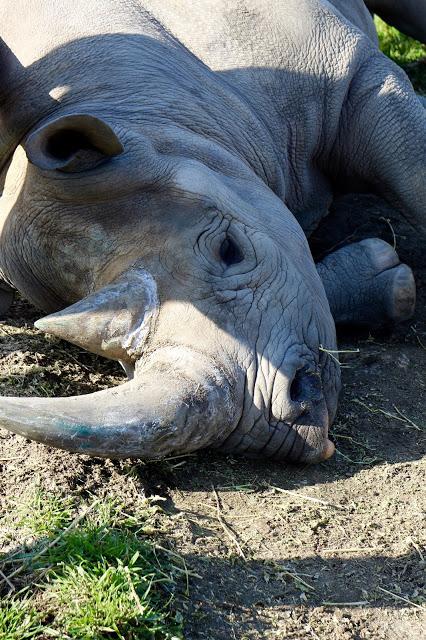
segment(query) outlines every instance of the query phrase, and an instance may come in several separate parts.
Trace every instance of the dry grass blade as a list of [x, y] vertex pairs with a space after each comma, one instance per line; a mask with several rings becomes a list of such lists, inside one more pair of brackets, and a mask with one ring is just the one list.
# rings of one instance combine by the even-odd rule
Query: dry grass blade
[[372, 552], [379, 551], [383, 549], [383, 545], [379, 545], [381, 546], [361, 547], [339, 548], [328, 548], [320, 550], [320, 554], [325, 554], [346, 553], [359, 553]]
[[129, 586], [129, 588], [135, 603], [140, 615], [144, 615], [145, 611], [145, 610], [135, 589], [130, 573], [129, 567], [125, 567], [125, 571]]
[[9, 587], [10, 591], [15, 591], [16, 588], [15, 587], [13, 583], [11, 582], [9, 577], [5, 575], [1, 569], [0, 570], [0, 576], [2, 579], [2, 583], [5, 582], [6, 582]]
[[420, 547], [419, 546], [410, 536], [408, 539], [407, 537], [407, 542], [412, 545], [417, 552], [420, 558], [421, 562], [425, 562], [425, 558]]
[[239, 555], [245, 560], [247, 559], [237, 539], [228, 526], [224, 520], [221, 513], [220, 506], [219, 497], [215, 488], [212, 484], [212, 490], [215, 498], [216, 506], [217, 518], [223, 530], [227, 536], [232, 542], [236, 548]]
[[189, 597], [189, 578], [196, 578], [201, 580], [202, 576], [193, 571], [189, 570], [186, 563], [184, 557], [177, 553], [155, 543], [154, 547], [172, 556], [179, 559], [183, 564], [183, 568], [173, 564], [173, 568], [177, 571], [184, 574], [185, 578], [186, 585], [185, 594]]
[[339, 455], [352, 464], [359, 465], [367, 466], [379, 459], [375, 458], [371, 460], [366, 461], [364, 460], [354, 460], [345, 454], [340, 450], [336, 448], [336, 454]]
[[301, 493], [291, 490], [284, 489], [268, 484], [267, 486], [271, 489], [280, 493], [296, 497], [304, 500], [316, 503], [322, 505], [326, 507], [333, 508], [345, 511], [348, 509], [345, 506], [337, 504], [318, 498]]
[[324, 606], [342, 607], [355, 606], [364, 606], [370, 603], [368, 602], [370, 601], [365, 601], [343, 602], [337, 602], [325, 601], [321, 604]]
[[394, 599], [402, 601], [416, 608], [426, 612], [426, 607], [413, 602], [406, 598], [402, 596], [400, 596], [386, 589], [381, 587], [377, 587], [378, 589], [379, 590], [394, 598]]
[[27, 566], [43, 555], [51, 548], [57, 544], [63, 537], [66, 534], [73, 529], [99, 504], [99, 500], [95, 500], [93, 503], [77, 516], [74, 519], [63, 531], [34, 555], [24, 561], [17, 569], [7, 576], [0, 580], [0, 585], [6, 582], [9, 584], [11, 579], [22, 573]]
[[65, 635], [63, 633], [49, 627], [48, 627], [44, 629], [44, 633], [48, 636], [55, 637], [53, 638], [58, 638], [61, 640], [72, 640], [71, 636]]
[[411, 326], [411, 328], [414, 334], [419, 345], [422, 349], [426, 350], [426, 346], [423, 342], [418, 334], [418, 333], [414, 326]]
[[368, 447], [366, 443], [361, 441], [357, 440], [350, 436], [337, 433], [333, 433], [333, 437], [336, 439], [344, 439], [349, 441], [353, 443], [353, 444], [368, 450]]
[[309, 590], [315, 591], [317, 589], [305, 581], [296, 573], [286, 570], [280, 569], [280, 573], [286, 575], [291, 578], [298, 583], [299, 583]]
[[339, 358], [335, 356], [339, 354], [354, 353], [360, 353], [360, 349], [334, 350], [328, 349], [320, 345], [319, 350], [325, 353], [335, 361], [335, 362], [341, 366], [341, 368], [349, 367], [349, 365], [341, 364]]
[[412, 421], [409, 417], [404, 414], [394, 405], [392, 405], [394, 409], [400, 417], [400, 419], [404, 421], [417, 430], [421, 431], [424, 430], [423, 428]]
[[391, 231], [393, 238], [393, 248], [395, 251], [397, 246], [396, 235], [393, 226], [390, 219], [383, 216], [382, 216], [378, 219], [384, 221], [389, 227]]
[[398, 421], [403, 422], [407, 427], [411, 427], [419, 431], [425, 430], [424, 428], [418, 425], [404, 414], [394, 405], [392, 406], [396, 412], [396, 415], [390, 412], [380, 408], [370, 407], [367, 404], [356, 398], [352, 398], [352, 402], [356, 403], [363, 407], [371, 413], [376, 414], [381, 414], [390, 419], [394, 419]]

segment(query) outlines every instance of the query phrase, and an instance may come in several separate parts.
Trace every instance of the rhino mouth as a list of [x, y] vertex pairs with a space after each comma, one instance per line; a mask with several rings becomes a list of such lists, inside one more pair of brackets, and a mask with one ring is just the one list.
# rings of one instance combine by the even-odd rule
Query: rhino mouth
[[150, 337], [154, 333], [160, 306], [155, 281], [149, 273], [136, 264], [115, 281], [60, 312], [47, 316], [36, 322], [38, 328], [78, 345], [89, 351], [120, 361], [130, 379], [120, 386], [82, 396], [53, 398], [1, 397], [0, 402], [0, 424], [11, 431], [44, 444], [74, 452], [113, 458], [161, 458], [172, 453], [185, 453], [211, 446], [233, 453], [306, 462], [317, 462], [333, 455], [334, 446], [328, 438], [328, 413], [322, 393], [309, 411], [301, 410], [293, 421], [273, 420], [262, 411], [255, 416], [240, 411], [245, 399], [234, 376], [219, 366], [210, 358], [186, 346], [165, 345], [150, 349]]
[[[221, 444], [221, 448], [230, 453], [242, 454], [248, 457], [264, 457], [279, 461], [287, 461], [299, 463], [316, 463], [331, 457], [336, 449], [328, 437], [330, 421], [330, 412], [323, 392], [320, 374], [300, 368], [291, 381], [291, 376], [285, 387], [287, 397], [282, 398], [276, 403], [266, 403], [266, 406], [254, 406], [252, 393], [245, 399], [243, 411], [239, 421], [230, 434]], [[306, 396], [304, 393], [301, 400], [293, 391], [300, 383], [301, 376], [310, 387], [310, 379], [315, 379], [315, 391]], [[275, 390], [270, 395], [274, 396]]]

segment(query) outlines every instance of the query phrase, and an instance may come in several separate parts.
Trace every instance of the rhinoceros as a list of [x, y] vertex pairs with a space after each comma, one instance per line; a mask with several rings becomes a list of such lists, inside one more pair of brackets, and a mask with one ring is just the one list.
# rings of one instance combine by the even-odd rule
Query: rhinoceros
[[[405, 74], [380, 52], [370, 9], [386, 16], [390, 3], [353, 0], [107, 0], [1, 0], [0, 153], [2, 172], [0, 276], [48, 315], [35, 323], [39, 328], [123, 364], [129, 379], [120, 386], [75, 398], [0, 398], [0, 425], [29, 438], [67, 450], [100, 456], [154, 458], [210, 447], [239, 454], [310, 463], [330, 458], [335, 447], [327, 434], [336, 412], [340, 381], [335, 325], [340, 322], [371, 325], [408, 319], [414, 310], [415, 287], [412, 273], [388, 244], [376, 237], [343, 247], [315, 265], [307, 239], [327, 214], [337, 191], [370, 191], [391, 202], [421, 234], [426, 230], [426, 113]], [[426, 2], [398, 2], [403, 11], [388, 13], [395, 22], [406, 19], [414, 3], [426, 16]], [[426, 38], [419, 19], [410, 22], [419, 37]]]

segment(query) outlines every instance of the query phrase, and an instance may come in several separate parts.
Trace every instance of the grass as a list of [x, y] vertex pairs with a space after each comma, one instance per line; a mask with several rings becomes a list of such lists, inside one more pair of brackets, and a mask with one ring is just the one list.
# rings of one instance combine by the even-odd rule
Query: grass
[[395, 28], [387, 24], [376, 15], [375, 20], [376, 27], [379, 35], [381, 49], [385, 54], [396, 62], [401, 65], [408, 64], [426, 58], [426, 46], [415, 40], [401, 33]]
[[70, 521], [73, 508], [73, 500], [69, 497], [65, 497], [46, 492], [39, 485], [34, 485], [26, 495], [21, 498], [19, 502], [13, 502], [13, 508], [12, 515], [15, 526], [22, 530], [23, 533], [35, 536], [43, 536], [65, 527]]
[[40, 623], [41, 616], [26, 598], [21, 600], [7, 600], [0, 603], [0, 638], [3, 640], [25, 640], [35, 638], [42, 633], [43, 629]]
[[412, 419], [407, 416], [397, 407], [393, 404], [394, 413], [388, 411], [381, 408], [370, 405], [372, 404], [368, 405], [355, 397], [352, 401], [358, 404], [371, 413], [376, 414], [382, 414], [387, 418], [393, 420], [399, 421], [404, 423], [404, 427], [408, 428], [412, 428], [418, 431], [425, 431], [426, 429], [421, 425], [416, 424]]
[[[0, 604], [0, 640], [19, 640], [52, 637], [86, 640], [119, 640], [159, 639], [170, 640], [182, 638], [181, 615], [173, 609], [175, 593], [186, 569], [177, 556], [160, 555], [153, 539], [144, 532], [153, 530], [152, 525], [147, 526], [157, 509], [146, 503], [133, 514], [126, 513], [118, 502], [108, 499], [104, 503], [96, 502], [84, 517], [76, 517], [77, 507], [67, 499], [37, 487], [23, 502], [13, 520], [17, 535], [22, 531], [26, 534], [43, 534], [29, 550], [23, 545], [16, 553], [2, 558], [3, 583], [1, 587], [7, 594]], [[14, 583], [19, 574], [19, 583]]]
[[389, 57], [400, 66], [406, 70], [416, 90], [426, 94], [426, 46], [411, 38], [402, 34], [396, 29], [388, 25], [376, 15], [375, 20], [376, 26], [379, 36], [381, 50]]

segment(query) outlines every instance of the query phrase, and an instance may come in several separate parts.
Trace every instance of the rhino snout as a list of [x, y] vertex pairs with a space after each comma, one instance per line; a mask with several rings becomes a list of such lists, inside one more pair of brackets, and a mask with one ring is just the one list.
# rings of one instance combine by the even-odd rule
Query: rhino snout
[[[243, 454], [252, 457], [268, 457], [278, 461], [287, 461], [309, 463], [319, 462], [332, 456], [335, 449], [328, 437], [328, 431], [331, 419], [320, 371], [304, 366], [294, 367], [291, 374], [279, 370], [275, 373], [269, 397], [265, 397], [258, 389], [249, 390], [246, 383], [244, 409], [238, 423], [231, 434], [221, 444], [221, 448], [230, 453]], [[259, 375], [257, 371], [256, 380], [259, 385]]]

